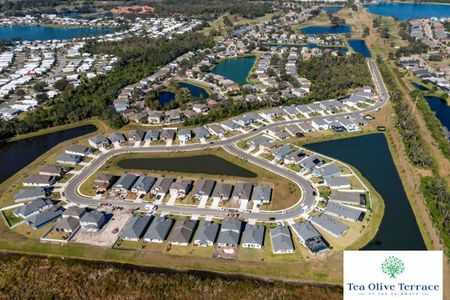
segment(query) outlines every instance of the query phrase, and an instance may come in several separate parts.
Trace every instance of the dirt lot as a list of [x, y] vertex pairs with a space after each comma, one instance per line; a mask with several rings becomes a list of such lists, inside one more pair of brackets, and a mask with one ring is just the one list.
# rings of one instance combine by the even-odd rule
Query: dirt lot
[[74, 242], [104, 247], [112, 248], [118, 238], [119, 234], [131, 216], [131, 214], [127, 213], [115, 213], [109, 221], [100, 231], [96, 232], [89, 232], [81, 228], [76, 234], [73, 239]]

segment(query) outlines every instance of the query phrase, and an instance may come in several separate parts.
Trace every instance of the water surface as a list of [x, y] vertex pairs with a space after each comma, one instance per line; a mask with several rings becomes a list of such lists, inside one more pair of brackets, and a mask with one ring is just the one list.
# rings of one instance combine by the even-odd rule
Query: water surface
[[114, 30], [110, 28], [96, 28], [74, 27], [52, 27], [36, 25], [15, 25], [11, 26], [6, 26], [0, 27], [0, 40], [27, 40], [31, 41], [40, 40], [63, 40], [75, 38], [90, 37], [103, 35], [114, 32]]
[[[448, 130], [450, 130], [450, 107], [446, 102], [446, 101], [438, 97], [430, 96], [425, 96], [425, 98], [429, 105], [431, 109], [444, 127]], [[449, 137], [450, 140], [450, 134], [448, 137]]]
[[363, 55], [364, 57], [369, 58], [371, 57], [371, 53], [366, 44], [364, 40], [357, 39], [359, 40], [349, 40], [348, 42], [350, 46], [354, 51]]
[[209, 95], [206, 90], [201, 87], [189, 83], [183, 82], [178, 83], [178, 85], [179, 88], [187, 88], [190, 92], [191, 96], [194, 98], [202, 98], [204, 99], [208, 98]]
[[4, 181], [29, 164], [41, 155], [55, 146], [60, 143], [71, 139], [91, 133], [96, 131], [98, 129], [93, 125], [86, 125], [80, 127], [64, 130], [10, 142], [0, 146], [0, 183]]
[[338, 34], [349, 33], [351, 32], [351, 28], [350, 26], [345, 24], [346, 25], [341, 25], [321, 26], [309, 26], [301, 28], [300, 31], [305, 34], [317, 34], [315, 35], [324, 34]]
[[422, 85], [415, 82], [411, 82], [411, 85], [418, 89], [418, 90], [423, 91], [429, 91], [429, 89], [425, 86]]
[[223, 60], [219, 62], [212, 72], [215, 74], [220, 75], [235, 82], [239, 84], [243, 84], [247, 83], [247, 78], [255, 62], [255, 58], [253, 55], [252, 57], [248, 57], [232, 58]]
[[370, 13], [384, 16], [397, 17], [401, 21], [418, 18], [426, 18], [435, 17], [439, 18], [444, 17], [450, 17], [450, 5], [432, 4], [422, 4], [400, 3], [388, 3], [386, 4], [372, 4], [364, 5]]
[[306, 147], [310, 149], [338, 159], [350, 164], [359, 170], [366, 179], [367, 179], [383, 198], [385, 203], [385, 212], [379, 229], [374, 239], [363, 249], [370, 250], [425, 250], [426, 248], [414, 215], [388, 147], [386, 139], [383, 134], [372, 134], [363, 136], [329, 141], [307, 145]]

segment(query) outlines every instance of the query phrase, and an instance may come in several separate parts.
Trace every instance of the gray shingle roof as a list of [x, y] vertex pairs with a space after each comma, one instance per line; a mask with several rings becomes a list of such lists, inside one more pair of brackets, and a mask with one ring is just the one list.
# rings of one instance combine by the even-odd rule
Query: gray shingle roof
[[37, 214], [35, 214], [27, 218], [27, 223], [31, 226], [36, 229], [48, 223], [49, 222], [61, 217], [62, 211], [63, 210], [57, 207], [51, 207], [44, 210]]
[[271, 200], [272, 190], [273, 189], [269, 186], [263, 185], [259, 185], [255, 187], [254, 188], [252, 194], [251, 200], [253, 201], [257, 201], [268, 202]]
[[207, 244], [208, 242], [213, 243], [215, 242], [219, 228], [219, 225], [215, 223], [206, 221], [202, 221], [199, 226], [195, 237], [195, 241], [197, 241], [201, 245]]
[[242, 227], [243, 223], [239, 220], [225, 220], [222, 224], [220, 229], [219, 236], [217, 240], [217, 243], [223, 244], [227, 244], [238, 245], [239, 243]]
[[325, 213], [339, 217], [345, 219], [353, 221], [357, 221], [358, 220], [362, 217], [364, 216], [364, 212], [358, 209], [352, 208], [348, 206], [344, 205], [334, 202], [329, 202], [325, 210]]
[[303, 241], [306, 241], [312, 238], [319, 237], [321, 237], [320, 233], [308, 222], [300, 222], [302, 223], [298, 223], [291, 226], [293, 228], [294, 232], [296, 232]]
[[197, 221], [191, 220], [179, 220], [175, 223], [171, 238], [171, 242], [175, 243], [186, 244], [184, 243], [189, 244], [191, 240], [197, 225]]
[[213, 180], [206, 179], [203, 179], [199, 180], [195, 187], [193, 195], [197, 197], [205, 196], [210, 196], [212, 192], [215, 185], [215, 181]]
[[145, 193], [149, 192], [156, 180], [156, 178], [151, 176], [140, 176], [135, 182], [132, 188], [132, 191], [137, 192], [145, 192]]
[[247, 224], [243, 233], [241, 243], [244, 244], [256, 244], [262, 246], [263, 246], [264, 242], [265, 226], [261, 225], [257, 225]]
[[20, 215], [26, 217], [43, 209], [52, 205], [52, 202], [48, 200], [40, 199], [36, 199], [25, 205], [19, 207], [13, 210], [14, 214], [16, 215]]
[[114, 189], [124, 189], [130, 191], [133, 186], [133, 185], [139, 177], [135, 175], [126, 173], [127, 174], [123, 174], [113, 186]]
[[274, 252], [280, 252], [293, 251], [294, 247], [289, 229], [287, 226], [277, 226], [277, 227], [270, 230], [270, 234], [272, 242], [272, 247]]
[[119, 236], [123, 239], [138, 239], [142, 238], [150, 223], [152, 217], [150, 216], [132, 216], [122, 230]]
[[172, 228], [173, 220], [169, 218], [157, 217], [155, 217], [144, 235], [144, 240], [165, 240], [167, 237], [169, 233], [171, 228]]
[[47, 193], [46, 194], [46, 189], [42, 187], [37, 187], [35, 188], [25, 189], [21, 190], [16, 194], [14, 196], [14, 200], [15, 202], [19, 202], [33, 200], [40, 198], [45, 198]]
[[343, 234], [348, 230], [348, 226], [325, 214], [322, 214], [318, 216], [313, 216], [310, 220], [311, 223], [315, 226], [317, 226], [337, 237], [342, 235]]

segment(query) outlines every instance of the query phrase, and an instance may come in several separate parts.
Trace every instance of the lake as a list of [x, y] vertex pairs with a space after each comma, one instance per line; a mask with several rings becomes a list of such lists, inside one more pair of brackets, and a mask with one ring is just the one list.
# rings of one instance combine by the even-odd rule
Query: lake
[[334, 13], [339, 11], [343, 8], [340, 6], [323, 6], [325, 7], [321, 7], [321, 11], [322, 10], [326, 12], [330, 12]]
[[187, 88], [190, 92], [191, 96], [194, 98], [201, 98], [205, 99], [209, 97], [209, 95], [207, 91], [201, 87], [189, 83], [183, 82], [178, 83], [178, 85], [179, 88]]
[[98, 129], [93, 125], [86, 125], [80, 127], [64, 130], [23, 139], [10, 142], [0, 146], [0, 163], [2, 167], [0, 170], [0, 183], [1, 183], [29, 164], [37, 158], [58, 144], [65, 141], [81, 136], [94, 132]]
[[421, 91], [429, 91], [429, 89], [425, 86], [422, 85], [415, 82], [411, 82], [411, 85]]
[[430, 96], [425, 96], [425, 98], [429, 105], [431, 109], [435, 114], [438, 119], [440, 120], [441, 124], [449, 130], [450, 130], [450, 107], [446, 102], [446, 101], [438, 97]]
[[90, 37], [103, 35], [114, 32], [114, 30], [110, 28], [95, 28], [73, 27], [51, 27], [36, 25], [15, 25], [11, 26], [6, 26], [0, 27], [0, 40], [28, 40], [32, 41], [39, 40], [54, 40], [52, 39], [61, 40], [85, 37]]
[[348, 41], [349, 45], [354, 51], [363, 55], [364, 57], [369, 58], [371, 57], [371, 55], [370, 51], [366, 45], [365, 41], [363, 40], [359, 40], [359, 39], [357, 40], [350, 40]]
[[383, 134], [372, 134], [363, 136], [342, 139], [306, 145], [307, 148], [340, 160], [348, 163], [358, 169], [361, 173], [372, 185], [384, 199], [385, 207], [384, 215], [379, 229], [375, 237], [369, 244], [364, 247], [365, 250], [425, 250], [426, 248], [413, 212], [404, 190], [403, 186], [389, 150], [388, 144]]
[[350, 33], [352, 28], [348, 25], [334, 25], [332, 26], [309, 26], [301, 28], [300, 31], [305, 34], [317, 34], [315, 35], [324, 34], [337, 34]]
[[397, 17], [401, 21], [418, 18], [426, 18], [435, 17], [439, 18], [444, 17], [450, 17], [450, 5], [432, 4], [422, 4], [400, 3], [389, 3], [387, 4], [372, 4], [364, 5], [370, 13], [384, 16]]
[[[181, 82], [177, 84], [178, 88], [187, 88], [193, 98], [207, 99], [209, 96], [208, 92], [204, 89], [198, 86], [194, 85], [185, 82]], [[164, 91], [160, 93], [158, 100], [161, 106], [163, 106], [175, 99], [175, 93], [168, 91]]]
[[257, 176], [255, 173], [243, 168], [215, 155], [200, 155], [196, 156], [181, 157], [169, 158], [141, 158], [120, 160], [117, 165], [124, 169], [128, 169], [156, 171], [191, 173], [196, 173], [216, 175], [233, 176], [253, 178]]
[[239, 84], [243, 84], [247, 83], [247, 78], [250, 72], [253, 67], [256, 58], [253, 56], [248, 57], [243, 57], [226, 59], [222, 60], [216, 65], [212, 71], [215, 74], [220, 75], [235, 82]]

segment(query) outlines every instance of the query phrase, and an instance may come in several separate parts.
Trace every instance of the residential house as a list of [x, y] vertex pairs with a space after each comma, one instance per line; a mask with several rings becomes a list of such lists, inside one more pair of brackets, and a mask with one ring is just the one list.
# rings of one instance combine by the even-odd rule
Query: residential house
[[165, 195], [170, 192], [169, 191], [170, 187], [175, 180], [174, 178], [173, 178], [162, 177], [158, 178], [153, 186], [150, 191], [152, 195]]
[[151, 124], [160, 124], [164, 120], [164, 116], [163, 112], [159, 111], [152, 111], [148, 113], [148, 122]]
[[349, 178], [347, 177], [332, 177], [324, 180], [325, 184], [326, 185], [332, 189], [347, 189], [351, 188], [351, 182]]
[[106, 218], [105, 213], [98, 211], [95, 210], [87, 212], [80, 218], [80, 224], [83, 229], [89, 232], [96, 232], [100, 230], [106, 223]]
[[174, 140], [176, 133], [176, 129], [164, 128], [160, 135], [160, 139], [163, 141], [169, 141]]
[[120, 234], [120, 238], [123, 240], [133, 241], [137, 241], [141, 239], [149, 226], [152, 219], [152, 216], [132, 216], [128, 221], [122, 230]]
[[323, 164], [324, 164], [325, 161], [319, 157], [315, 155], [312, 155], [300, 161], [300, 167], [301, 167], [303, 171], [312, 171], [317, 167]]
[[155, 217], [152, 221], [145, 234], [144, 235], [144, 242], [163, 243], [165, 239], [166, 240], [169, 233], [171, 229], [173, 224], [173, 220], [169, 218], [161, 217]]
[[200, 179], [202, 180], [199, 180], [194, 189], [194, 191], [192, 197], [196, 199], [200, 199], [204, 197], [209, 198], [211, 195], [213, 191], [214, 187], [216, 183], [214, 180], [204, 179]]
[[307, 157], [306, 156], [305, 152], [302, 150], [296, 150], [285, 156], [284, 157], [284, 164], [290, 165], [291, 164], [299, 164], [301, 160], [302, 160]]
[[62, 164], [74, 165], [78, 165], [82, 160], [83, 159], [79, 156], [65, 153], [62, 153], [56, 160], [56, 162]]
[[53, 206], [46, 209], [42, 210], [38, 213], [27, 217], [26, 220], [27, 224], [33, 228], [35, 230], [37, 230], [43, 226], [47, 224], [60, 218], [63, 210], [59, 207], [53, 207]]
[[94, 148], [96, 149], [105, 148], [109, 146], [110, 142], [106, 137], [102, 135], [98, 135], [89, 139], [88, 140], [89, 145]]
[[134, 143], [136, 142], [140, 142], [143, 140], [146, 133], [144, 130], [136, 129], [138, 130], [129, 130], [128, 133], [128, 139], [129, 141]]
[[201, 139], [205, 140], [211, 136], [210, 132], [204, 127], [197, 127], [193, 129], [195, 135], [198, 139], [203, 140]]
[[110, 143], [117, 144], [121, 144], [127, 141], [126, 140], [125, 136], [121, 133], [117, 132], [113, 132], [109, 134], [108, 139], [112, 142]]
[[32, 215], [36, 214], [45, 209], [49, 208], [53, 206], [53, 204], [51, 201], [42, 199], [36, 199], [27, 204], [20, 206], [12, 210], [14, 216], [19, 217], [26, 218]]
[[84, 157], [92, 153], [92, 149], [89, 147], [84, 146], [80, 145], [72, 145], [65, 150], [65, 153], [72, 155], [83, 157]]
[[112, 187], [112, 191], [116, 193], [126, 194], [130, 192], [135, 182], [138, 180], [139, 176], [132, 174], [126, 173], [122, 175]]
[[268, 186], [264, 185], [258, 185], [256, 186], [255, 186], [252, 193], [251, 200], [255, 203], [259, 205], [264, 204], [266, 204], [270, 203], [272, 195], [272, 188]]
[[117, 180], [117, 177], [111, 174], [107, 174], [101, 173], [97, 175], [96, 176], [94, 180], [94, 186], [93, 186], [96, 190], [97, 194], [106, 192]]
[[211, 197], [213, 201], [225, 201], [229, 200], [233, 189], [233, 185], [224, 183], [217, 183], [212, 193]]
[[220, 247], [236, 247], [239, 245], [241, 233], [242, 232], [243, 222], [239, 220], [224, 220], [220, 228], [219, 235], [217, 241], [217, 245]]
[[202, 221], [200, 223], [195, 236], [194, 241], [194, 245], [199, 246], [205, 247], [208, 246], [212, 246], [215, 242], [218, 233], [219, 227], [218, 223], [214, 223], [209, 221]]
[[40, 175], [51, 176], [60, 178], [70, 170], [71, 169], [67, 167], [63, 167], [55, 165], [45, 165], [39, 172]]
[[86, 208], [84, 208], [77, 206], [71, 206], [67, 208], [66, 208], [62, 214], [63, 217], [66, 218], [71, 217], [76, 219], [80, 219], [87, 211]]
[[23, 186], [34, 187], [49, 187], [53, 186], [56, 182], [58, 178], [54, 176], [44, 175], [31, 175], [27, 177], [23, 183]]
[[151, 176], [140, 176], [135, 182], [131, 188], [131, 192], [138, 195], [138, 197], [145, 195], [148, 193], [156, 181], [156, 178]]
[[288, 155], [294, 151], [296, 150], [289, 145], [286, 145], [282, 147], [273, 152], [272, 155], [276, 161], [280, 161], [284, 159], [284, 157]]
[[190, 191], [192, 187], [194, 181], [190, 180], [177, 179], [170, 187], [170, 194], [172, 195], [176, 195], [177, 198], [184, 198]]
[[71, 234], [78, 231], [80, 227], [80, 220], [73, 217], [64, 217], [58, 221], [54, 226], [54, 230], [57, 232], [62, 232]]
[[211, 133], [212, 134], [218, 136], [220, 138], [222, 138], [225, 134], [227, 131], [221, 126], [217, 124], [212, 124], [208, 125], [208, 128]]
[[158, 130], [152, 129], [154, 130], [150, 130], [146, 131], [145, 137], [145, 141], [157, 141], [159, 139], [160, 133]]
[[192, 133], [190, 129], [183, 128], [185, 129], [179, 129], [177, 136], [178, 134], [178, 140], [179, 138], [180, 142], [186, 142], [192, 139]]
[[325, 213], [329, 215], [344, 219], [345, 220], [353, 222], [360, 221], [364, 220], [365, 212], [360, 209], [355, 208], [342, 204], [330, 201], [327, 205], [325, 209]]
[[337, 238], [339, 237], [348, 231], [349, 227], [346, 225], [338, 221], [332, 217], [326, 214], [322, 214], [317, 216], [313, 216], [310, 220], [311, 224], [315, 226], [316, 227], [318, 227], [327, 232], [333, 236]]
[[321, 234], [308, 222], [297, 223], [292, 225], [291, 227], [301, 243], [313, 253], [317, 253], [328, 248], [327, 244]]
[[329, 197], [329, 201], [332, 201], [345, 204], [366, 206], [366, 199], [365, 194], [359, 192], [343, 191], [332, 190], [332, 191]]
[[339, 175], [342, 171], [342, 169], [336, 165], [334, 164], [326, 164], [326, 165], [319, 167], [316, 168], [312, 171], [312, 175], [316, 177], [321, 177], [324, 179], [328, 179]]
[[19, 203], [17, 202], [22, 202], [35, 200], [40, 198], [44, 198], [48, 196], [48, 190], [45, 188], [39, 187], [35, 187], [37, 188], [24, 189], [20, 190], [17, 194], [14, 195], [14, 202]]
[[242, 237], [241, 246], [245, 248], [260, 249], [264, 246], [265, 227], [264, 225], [260, 225], [246, 224], [245, 229], [242, 235]]
[[237, 181], [232, 194], [232, 200], [239, 201], [249, 201], [252, 193], [253, 185], [252, 183], [240, 181]]
[[173, 245], [187, 246], [191, 241], [193, 235], [195, 231], [195, 229], [197, 225], [197, 221], [192, 220], [188, 220], [184, 219], [186, 220], [179, 220], [175, 223], [174, 228], [172, 231], [170, 242]]
[[293, 253], [294, 251], [294, 247], [290, 231], [288, 227], [286, 226], [277, 226], [277, 227], [270, 230], [270, 234], [272, 245], [272, 250], [274, 254], [280, 254]]

